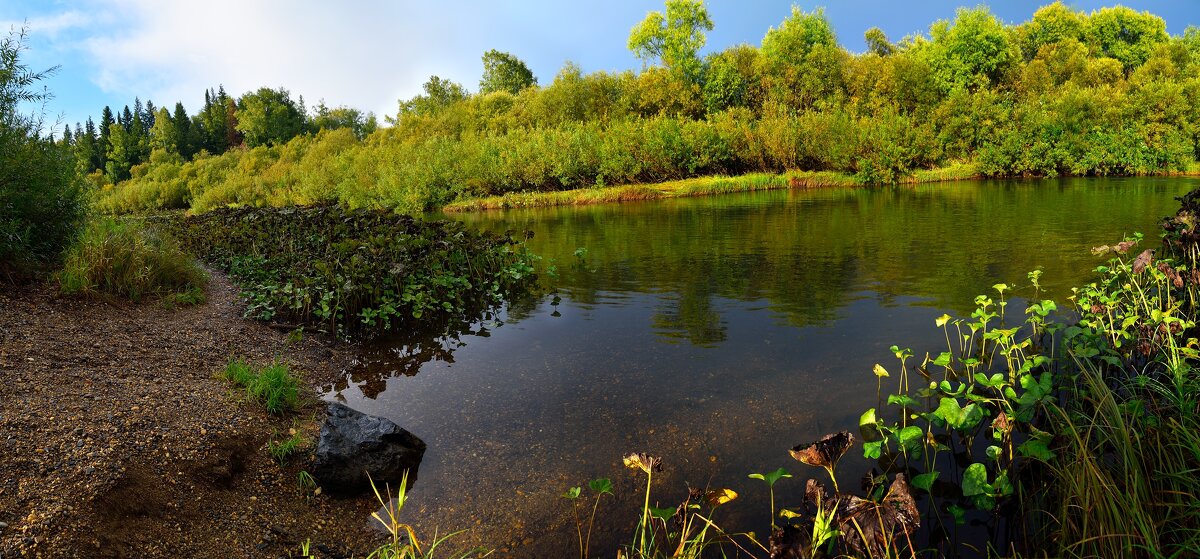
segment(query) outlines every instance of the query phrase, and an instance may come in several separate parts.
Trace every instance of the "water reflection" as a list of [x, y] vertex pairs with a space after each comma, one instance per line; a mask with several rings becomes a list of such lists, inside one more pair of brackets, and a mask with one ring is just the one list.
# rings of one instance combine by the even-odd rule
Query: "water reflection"
[[[459, 217], [487, 229], [533, 229], [528, 247], [558, 269], [558, 296], [525, 301], [437, 335], [393, 340], [376, 348], [328, 394], [421, 434], [429, 446], [413, 496], [422, 528], [471, 529], [464, 542], [508, 549], [502, 555], [545, 557], [573, 549], [574, 528], [560, 493], [595, 477], [613, 477], [618, 489], [591, 543], [598, 556], [611, 556], [632, 527], [641, 498], [636, 480], [619, 465], [622, 454], [644, 450], [666, 458], [667, 473], [655, 477], [655, 496], [667, 507], [686, 495], [686, 487], [718, 483], [743, 495], [722, 509], [729, 525], [759, 531], [767, 494], [745, 474], [786, 467], [798, 476], [776, 488], [780, 507], [802, 501], [804, 478], [823, 475], [800, 467], [786, 453], [792, 445], [855, 426], [860, 412], [876, 404], [872, 364], [892, 358], [887, 348], [897, 342], [921, 354], [945, 344], [932, 321], [944, 312], [967, 314], [973, 297], [998, 281], [1021, 282], [1028, 271], [1040, 268], [1049, 295], [1065, 303], [1070, 287], [1084, 281], [1099, 261], [1086, 250], [1136, 230], [1152, 231], [1158, 218], [1174, 211], [1173, 197], [1197, 185], [1194, 179], [1122, 179], [936, 185], [897, 189], [788, 191], [609, 206], [502, 212]], [[840, 482], [854, 487], [868, 466], [856, 449], [839, 466]]]

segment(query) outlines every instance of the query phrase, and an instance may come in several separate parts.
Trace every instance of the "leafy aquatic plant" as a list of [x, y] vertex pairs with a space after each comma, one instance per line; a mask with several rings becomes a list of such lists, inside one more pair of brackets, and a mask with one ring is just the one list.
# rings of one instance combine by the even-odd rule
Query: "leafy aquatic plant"
[[225, 208], [197, 216], [158, 218], [192, 251], [230, 274], [244, 294], [247, 316], [286, 325], [290, 329], [307, 325], [345, 336], [358, 333], [369, 335], [384, 332], [418, 321], [440, 321], [473, 313], [523, 292], [534, 281], [533, 259], [510, 234], [503, 236], [470, 231], [458, 222], [424, 221], [388, 212], [344, 209], [337, 206], [279, 208]]

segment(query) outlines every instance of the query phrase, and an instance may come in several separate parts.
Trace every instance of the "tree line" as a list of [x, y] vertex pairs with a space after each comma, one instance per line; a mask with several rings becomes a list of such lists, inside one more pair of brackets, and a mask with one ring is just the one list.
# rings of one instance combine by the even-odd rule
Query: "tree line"
[[92, 177], [92, 182], [116, 183], [129, 179], [133, 168], [146, 163], [177, 164], [193, 159], [197, 154], [220, 155], [232, 148], [282, 144], [300, 135], [324, 129], [349, 128], [357, 137], [364, 138], [378, 127], [374, 114], [347, 107], [328, 108], [322, 101], [310, 115], [302, 96], [294, 101], [286, 89], [261, 88], [235, 99], [227, 94], [223, 86], [205, 91], [203, 109], [190, 116], [181, 102], [176, 102], [172, 111], [135, 98], [132, 109], [127, 105], [117, 113], [109, 105], [103, 108], [98, 125], [90, 116], [83, 124], [65, 125], [58, 142], [74, 151], [79, 174]]
[[238, 150], [207, 149], [154, 163], [158, 148], [149, 145], [150, 166], [130, 171], [133, 179], [107, 191], [107, 209], [122, 211], [161, 207], [210, 207], [229, 203], [270, 204], [336, 200], [353, 205], [420, 211], [466, 197], [513, 192], [667, 180], [703, 175], [798, 169], [843, 172], [863, 184], [892, 183], [920, 169], [968, 165], [984, 176], [1039, 176], [1141, 174], [1193, 170], [1200, 155], [1200, 29], [1171, 37], [1161, 17], [1118, 6], [1083, 13], [1058, 2], [1039, 8], [1027, 22], [1006, 24], [984, 7], [958, 10], [952, 19], [933, 22], [928, 32], [894, 41], [877, 27], [866, 31], [867, 52], [853, 53], [842, 46], [824, 12], [794, 9], [756, 45], [742, 44], [700, 56], [713, 23], [702, 0], [672, 0], [632, 28], [627, 46], [646, 63], [640, 71], [586, 73], [568, 61], [548, 85], [540, 85], [523, 61], [508, 53], [488, 51], [478, 91], [433, 75], [418, 96], [401, 101], [387, 128], [334, 135], [337, 125], [286, 126], [277, 121], [252, 133], [246, 124], [255, 110], [245, 97], [231, 104], [237, 133], [224, 146], [243, 146]]

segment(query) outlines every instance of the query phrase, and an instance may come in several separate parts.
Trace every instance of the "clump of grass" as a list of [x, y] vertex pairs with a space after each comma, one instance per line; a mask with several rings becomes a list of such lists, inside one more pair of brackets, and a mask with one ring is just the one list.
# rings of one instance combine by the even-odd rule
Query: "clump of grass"
[[[378, 512], [372, 513], [372, 518], [390, 534], [390, 541], [377, 548], [368, 555], [366, 559], [432, 559], [439, 548], [448, 540], [462, 531], [455, 532], [439, 537], [435, 534], [433, 539], [423, 544], [411, 525], [400, 520], [401, 513], [408, 499], [407, 488], [407, 472], [404, 473], [394, 499], [390, 498], [390, 490], [385, 484], [385, 490], [382, 494], [371, 479], [371, 485], [376, 497], [384, 512], [385, 518]], [[486, 549], [475, 548], [451, 555], [451, 559], [465, 559], [471, 557], [486, 557], [492, 553]]]
[[224, 378], [238, 386], [245, 388], [247, 397], [251, 400], [262, 404], [269, 413], [278, 415], [295, 409], [298, 401], [298, 382], [285, 363], [274, 362], [269, 366], [256, 370], [240, 358], [229, 362], [223, 374]]
[[290, 457], [297, 453], [301, 448], [303, 444], [303, 438], [301, 433], [295, 429], [291, 429], [290, 436], [278, 442], [273, 438], [267, 442], [267, 448], [268, 452], [280, 465], [284, 465]]
[[65, 293], [102, 293], [127, 298], [136, 302], [147, 296], [174, 296], [174, 304], [187, 304], [203, 301], [202, 287], [207, 283], [207, 275], [191, 256], [185, 252], [175, 240], [157, 230], [135, 221], [104, 218], [90, 222], [67, 252], [63, 269], [59, 276], [61, 288]]
[[914, 170], [911, 176], [905, 178], [901, 182], [909, 184], [954, 181], [975, 179], [981, 176], [977, 168], [973, 163], [963, 162], [932, 169], [920, 169]]

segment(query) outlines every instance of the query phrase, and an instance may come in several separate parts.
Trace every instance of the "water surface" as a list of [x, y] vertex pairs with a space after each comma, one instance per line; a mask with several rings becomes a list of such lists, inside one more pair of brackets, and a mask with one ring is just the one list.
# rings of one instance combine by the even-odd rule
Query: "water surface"
[[[389, 417], [428, 443], [407, 517], [426, 531], [470, 528], [459, 540], [500, 549], [504, 556], [553, 557], [577, 555], [571, 507], [560, 494], [595, 477], [613, 478], [618, 496], [601, 504], [607, 512], [592, 541], [593, 556], [611, 557], [635, 526], [642, 479], [620, 466], [621, 455], [640, 450], [665, 457], [666, 473], [654, 479], [660, 506], [675, 506], [690, 486], [730, 487], [742, 495], [720, 515], [727, 527], [764, 533], [768, 506], [765, 488], [745, 475], [785, 467], [797, 476], [776, 486], [779, 506], [800, 504], [806, 477], [824, 475], [790, 459], [787, 448], [839, 429], [855, 430], [860, 413], [877, 404], [872, 364], [892, 365], [891, 344], [937, 353], [945, 343], [932, 321], [943, 313], [969, 314], [973, 298], [998, 282], [1027, 285], [1026, 272], [1041, 268], [1046, 294], [1068, 307], [1071, 286], [1086, 284], [1099, 261], [1087, 249], [1141, 230], [1155, 242], [1157, 221], [1177, 208], [1174, 197], [1200, 185], [1197, 179], [1138, 178], [951, 183], [898, 188], [794, 190], [601, 206], [493, 212], [452, 217], [491, 230], [533, 230], [529, 248], [557, 268], [557, 295], [522, 303], [454, 337], [415, 336], [383, 343], [327, 394], [365, 412]], [[854, 488], [867, 465], [856, 447], [841, 466], [842, 483]]]

